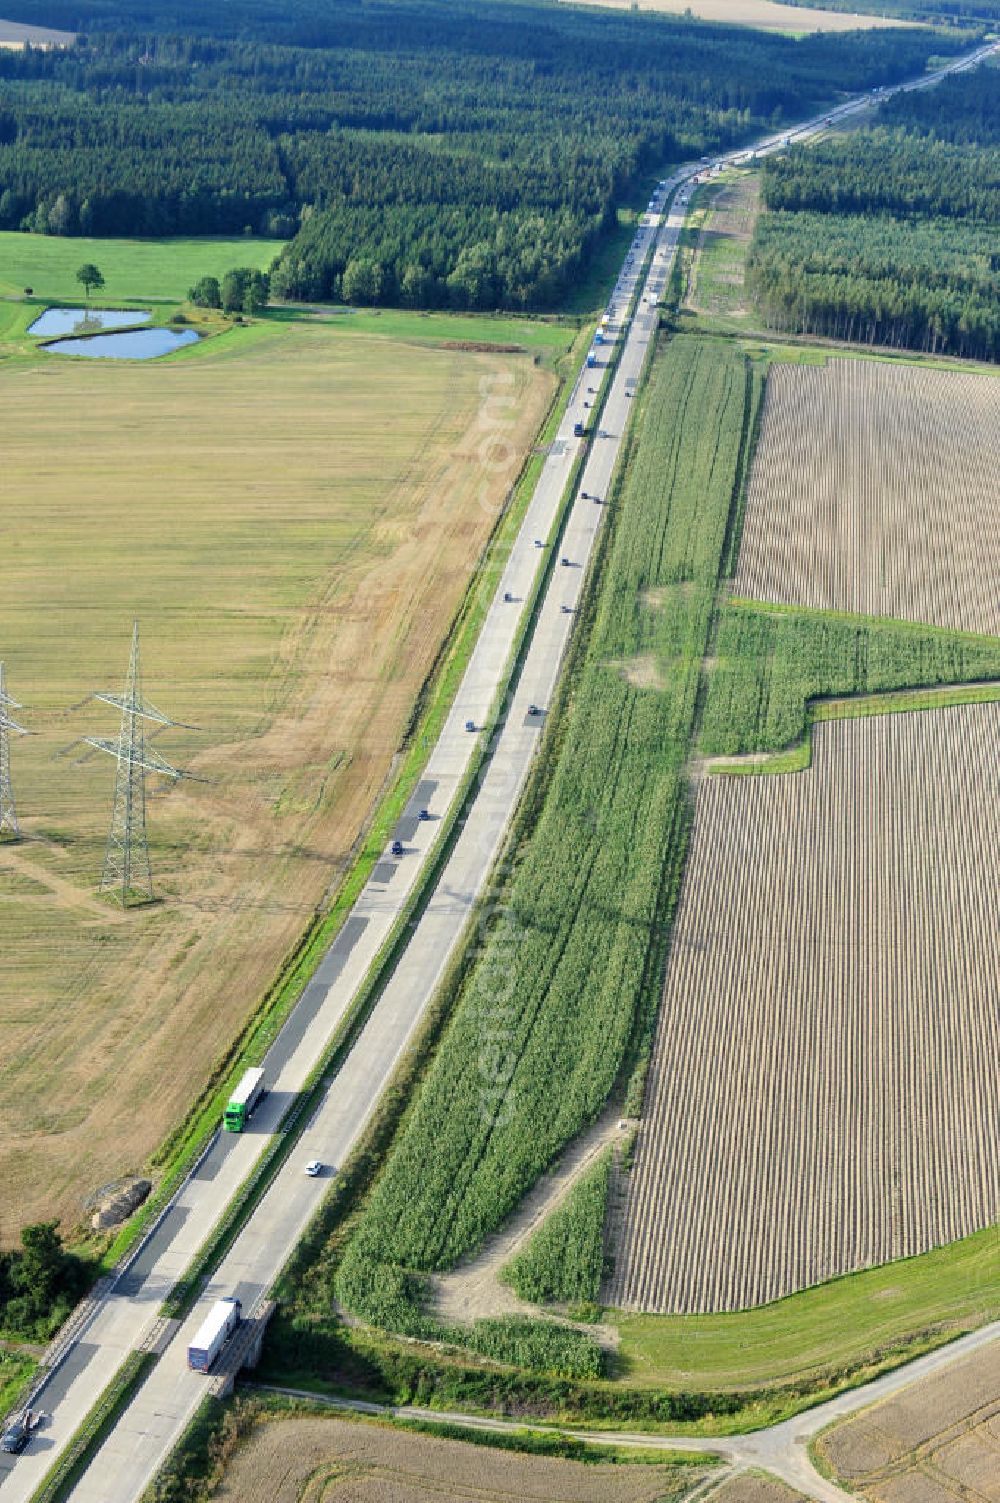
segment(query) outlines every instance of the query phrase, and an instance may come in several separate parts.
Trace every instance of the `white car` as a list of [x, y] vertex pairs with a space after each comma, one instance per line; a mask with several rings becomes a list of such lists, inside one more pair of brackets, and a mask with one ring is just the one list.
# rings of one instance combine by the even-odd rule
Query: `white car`
[[324, 1167], [322, 1162], [314, 1159], [308, 1162], [305, 1166], [305, 1174], [311, 1177], [320, 1177]]

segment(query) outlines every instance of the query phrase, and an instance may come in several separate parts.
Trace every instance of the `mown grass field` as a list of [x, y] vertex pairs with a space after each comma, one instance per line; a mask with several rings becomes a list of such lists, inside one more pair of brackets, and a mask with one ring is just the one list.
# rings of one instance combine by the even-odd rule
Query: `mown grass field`
[[[346, 1303], [386, 1325], [414, 1320], [404, 1269], [444, 1267], [483, 1242], [565, 1143], [600, 1111], [641, 1031], [644, 978], [669, 904], [685, 828], [683, 772], [727, 525], [739, 476], [750, 389], [747, 364], [737, 352], [716, 344], [680, 339], [669, 344], [653, 375], [646, 425], [616, 509], [615, 528], [585, 656], [573, 671], [573, 686], [542, 807], [526, 815], [527, 836], [505, 896], [506, 907], [469, 982], [412, 1113], [372, 1196], [341, 1271], [340, 1288]], [[712, 414], [718, 441], [709, 447], [677, 415], [688, 407]], [[501, 1029], [505, 1046], [488, 1081], [482, 1079], [483, 1038]], [[500, 998], [496, 975], [506, 977]]]
[[235, 266], [249, 266], [267, 270], [285, 242], [248, 236], [221, 238], [174, 238], [148, 240], [47, 236], [5, 231], [0, 232], [0, 296], [20, 296], [28, 286], [36, 297], [80, 301], [84, 290], [76, 280], [76, 270], [86, 262], [94, 262], [105, 276], [105, 287], [94, 300], [113, 307], [115, 298], [130, 300], [144, 298], [178, 301], [185, 298], [190, 287], [204, 275], [220, 276]]
[[[436, 348], [299, 321], [235, 330], [174, 360], [140, 365], [72, 362], [39, 353], [0, 363], [0, 396], [5, 414], [3, 550], [13, 564], [0, 606], [0, 655], [34, 736], [13, 746], [14, 781], [27, 842], [0, 850], [0, 1009], [7, 1048], [0, 1097], [0, 1168], [8, 1188], [0, 1207], [0, 1240], [12, 1242], [21, 1223], [56, 1214], [75, 1224], [85, 1195], [123, 1171], [136, 1168], [187, 1109], [329, 889], [336, 886], [401, 740], [416, 698], [553, 391], [553, 377], [529, 358]], [[160, 752], [209, 781], [151, 788], [149, 819], [154, 872], [163, 903], [125, 917], [96, 896], [115, 774], [112, 762], [80, 744], [83, 734], [116, 735], [115, 710], [90, 701], [93, 690], [120, 687], [133, 615], [141, 620], [146, 693], [173, 716], [203, 729], [157, 735]], [[483, 409], [498, 380], [511, 396], [511, 468], [491, 464], [496, 411]]]

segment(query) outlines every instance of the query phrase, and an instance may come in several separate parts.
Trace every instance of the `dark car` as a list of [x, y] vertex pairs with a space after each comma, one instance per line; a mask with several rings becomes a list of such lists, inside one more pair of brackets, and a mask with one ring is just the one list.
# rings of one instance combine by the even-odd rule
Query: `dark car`
[[391, 854], [394, 856], [401, 856], [404, 852], [404, 848], [402, 842], [398, 839], [393, 839], [391, 846]]
[[13, 1422], [0, 1436], [0, 1450], [9, 1454], [18, 1454], [24, 1450], [30, 1438], [30, 1431], [23, 1418]]
[[421, 808], [418, 813], [418, 819], [421, 821], [428, 821], [431, 817], [429, 810], [425, 808]]

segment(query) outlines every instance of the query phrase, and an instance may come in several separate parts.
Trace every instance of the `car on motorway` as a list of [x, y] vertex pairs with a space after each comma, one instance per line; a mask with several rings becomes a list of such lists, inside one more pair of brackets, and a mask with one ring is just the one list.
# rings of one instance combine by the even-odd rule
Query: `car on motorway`
[[474, 721], [468, 718], [465, 723], [465, 730], [468, 732], [476, 732], [476, 725]]
[[36, 1427], [33, 1423], [34, 1418], [30, 1411], [26, 1412], [12, 1421], [0, 1435], [0, 1451], [14, 1455], [20, 1454], [25, 1448], [30, 1440], [32, 1431]]
[[305, 1174], [310, 1177], [318, 1177], [322, 1174], [323, 1168], [323, 1162], [317, 1159], [314, 1159], [307, 1162], [304, 1168]]
[[418, 812], [418, 820], [423, 821], [429, 821], [431, 817], [429, 810], [426, 808], [421, 808]]
[[541, 712], [538, 706], [534, 704], [529, 704], [528, 710], [527, 712], [529, 717], [535, 717], [540, 716]]
[[398, 839], [394, 839], [391, 844], [391, 854], [394, 856], [400, 856], [404, 853], [404, 849], [402, 841]]

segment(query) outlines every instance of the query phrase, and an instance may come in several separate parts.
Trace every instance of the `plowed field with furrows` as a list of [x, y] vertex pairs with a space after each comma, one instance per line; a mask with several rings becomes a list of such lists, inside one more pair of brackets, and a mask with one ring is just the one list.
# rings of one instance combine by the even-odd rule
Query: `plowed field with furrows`
[[794, 777], [704, 779], [699, 786], [689, 861], [674, 936], [622, 1237], [606, 1299], [615, 1305], [652, 1311], [722, 1311], [757, 1305], [840, 1274], [924, 1251], [1000, 1220], [997, 973], [995, 904], [1000, 840], [1000, 705], [979, 705], [818, 726], [812, 770]]
[[821, 368], [775, 364], [769, 373], [761, 433], [750, 483], [735, 594], [742, 597], [913, 620], [997, 635], [1000, 625], [1000, 379], [869, 361], [834, 359]]

